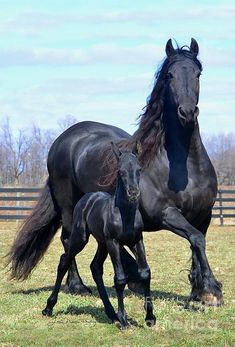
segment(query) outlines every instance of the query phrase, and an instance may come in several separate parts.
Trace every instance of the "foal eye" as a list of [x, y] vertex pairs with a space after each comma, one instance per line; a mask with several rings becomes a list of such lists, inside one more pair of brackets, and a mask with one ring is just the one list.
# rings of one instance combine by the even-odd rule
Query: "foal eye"
[[173, 74], [170, 72], [168, 72], [166, 76], [167, 79], [172, 79], [173, 78]]

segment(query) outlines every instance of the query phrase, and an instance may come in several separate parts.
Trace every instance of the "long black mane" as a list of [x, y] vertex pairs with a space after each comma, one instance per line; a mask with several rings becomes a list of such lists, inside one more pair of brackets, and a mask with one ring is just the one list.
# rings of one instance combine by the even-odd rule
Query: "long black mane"
[[153, 89], [147, 100], [147, 104], [144, 108], [144, 113], [139, 116], [139, 127], [132, 137], [136, 141], [140, 141], [142, 149], [139, 158], [139, 160], [143, 166], [148, 166], [153, 159], [164, 144], [165, 136], [164, 138], [165, 131], [163, 121], [164, 100], [168, 77], [168, 73], [169, 67], [177, 61], [181, 61], [187, 58], [194, 61], [198, 66], [200, 70], [202, 70], [202, 66], [200, 62], [193, 53], [184, 46], [175, 50], [175, 54], [169, 57], [166, 57], [162, 64], [155, 75], [155, 80]]

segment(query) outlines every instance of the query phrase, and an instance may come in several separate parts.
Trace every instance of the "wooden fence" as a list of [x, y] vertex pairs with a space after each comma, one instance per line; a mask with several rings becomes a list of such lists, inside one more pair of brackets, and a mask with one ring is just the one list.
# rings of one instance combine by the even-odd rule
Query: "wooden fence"
[[[14, 220], [25, 219], [29, 213], [32, 209], [40, 194], [41, 190], [40, 188], [0, 188], [0, 220]], [[226, 218], [232, 220], [232, 224], [235, 224], [235, 190], [223, 190], [218, 190], [218, 193], [212, 216], [214, 218], [219, 219], [219, 224], [223, 226]]]

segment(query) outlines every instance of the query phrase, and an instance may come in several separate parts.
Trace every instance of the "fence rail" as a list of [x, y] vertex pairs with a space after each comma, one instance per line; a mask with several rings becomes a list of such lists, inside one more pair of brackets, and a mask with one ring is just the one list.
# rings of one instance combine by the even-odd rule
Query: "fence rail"
[[29, 213], [33, 208], [36, 202], [39, 198], [40, 193], [42, 189], [40, 188], [0, 188], [0, 220], [14, 220], [25, 219], [29, 214]]
[[[12, 220], [25, 219], [29, 214], [39, 197], [42, 188], [0, 188], [0, 220]], [[228, 218], [233, 219], [233, 224], [235, 224], [235, 189], [229, 189], [227, 190], [223, 189], [219, 189], [215, 204], [213, 208], [212, 218], [219, 219], [220, 226], [223, 226], [225, 221], [224, 220]]]

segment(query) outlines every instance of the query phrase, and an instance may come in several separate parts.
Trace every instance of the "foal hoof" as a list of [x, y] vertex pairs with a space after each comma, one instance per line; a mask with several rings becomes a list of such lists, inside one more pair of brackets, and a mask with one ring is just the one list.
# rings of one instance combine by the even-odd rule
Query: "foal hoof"
[[91, 289], [83, 284], [84, 285], [78, 284], [69, 284], [71, 285], [66, 284], [64, 288], [64, 292], [67, 293], [74, 295], [88, 295], [92, 294], [92, 293]]
[[211, 293], [206, 293], [201, 295], [201, 301], [204, 305], [209, 306], [213, 306], [215, 307], [222, 306], [224, 302], [223, 303], [223, 299], [222, 295], [218, 297]]
[[48, 316], [48, 317], [52, 316], [52, 312], [54, 312], [52, 310], [46, 307], [42, 312], [42, 313], [44, 316]]
[[156, 323], [156, 317], [154, 315], [149, 319], [150, 318], [146, 319], [145, 318], [145, 322], [148, 327], [153, 327]]

